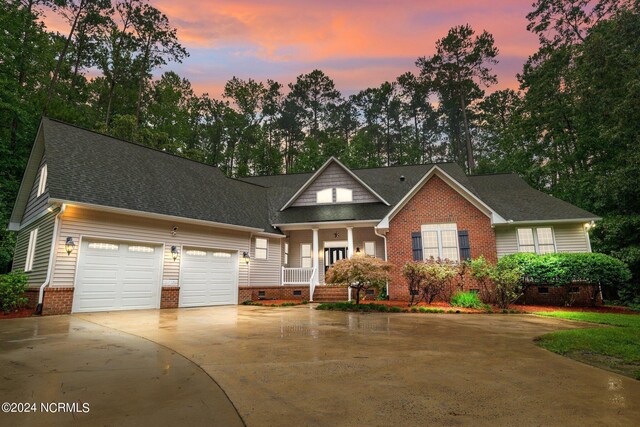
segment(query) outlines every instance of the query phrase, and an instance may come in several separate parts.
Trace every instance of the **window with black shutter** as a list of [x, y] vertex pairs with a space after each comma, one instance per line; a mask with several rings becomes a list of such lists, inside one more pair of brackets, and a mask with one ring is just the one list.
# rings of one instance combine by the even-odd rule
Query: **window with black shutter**
[[412, 237], [412, 246], [413, 260], [416, 261], [423, 261], [422, 242], [421, 233], [419, 232], [412, 232], [411, 239]]
[[469, 235], [467, 230], [459, 230], [458, 233], [460, 260], [466, 260], [471, 258], [471, 251], [470, 244]]

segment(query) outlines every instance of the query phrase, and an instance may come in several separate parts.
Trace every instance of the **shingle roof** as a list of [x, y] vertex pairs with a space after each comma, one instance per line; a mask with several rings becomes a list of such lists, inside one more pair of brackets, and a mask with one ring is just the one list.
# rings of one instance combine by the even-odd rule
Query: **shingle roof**
[[598, 219], [596, 215], [575, 206], [569, 203], [532, 188], [521, 178], [514, 174], [495, 174], [493, 175], [482, 175], [470, 176], [469, 179], [482, 200], [500, 214], [505, 219], [515, 221], [540, 221], [582, 219]]
[[269, 221], [267, 193], [263, 187], [228, 178], [217, 168], [63, 123], [45, 118], [42, 124], [48, 168], [48, 184], [50, 197], [58, 199], [215, 222], [258, 228], [273, 232]]
[[42, 123], [49, 177], [48, 187], [51, 198], [134, 210], [257, 228], [274, 233], [272, 224], [359, 220], [379, 220], [385, 217], [430, 170], [437, 166], [507, 220], [521, 221], [597, 219], [595, 215], [532, 188], [515, 174], [467, 176], [457, 164], [447, 163], [389, 167], [351, 170], [356, 175], [390, 204], [374, 203], [300, 207], [290, 207], [281, 212], [281, 208], [313, 174], [309, 173], [253, 177], [234, 179], [226, 177], [218, 168], [56, 121], [44, 118]]

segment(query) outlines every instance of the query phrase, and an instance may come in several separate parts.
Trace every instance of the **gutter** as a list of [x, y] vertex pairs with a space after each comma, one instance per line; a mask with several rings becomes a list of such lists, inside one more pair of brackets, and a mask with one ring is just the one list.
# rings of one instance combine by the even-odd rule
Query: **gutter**
[[[385, 234], [379, 234], [378, 232], [378, 228], [374, 226], [374, 234], [384, 239], [384, 250], [385, 248], [384, 259], [386, 261], [388, 261], [388, 256], [387, 239]], [[386, 286], [386, 290], [387, 298], [389, 295], [389, 284], [387, 280]]]
[[56, 215], [54, 221], [54, 226], [49, 258], [47, 271], [47, 275], [44, 282], [39, 289], [38, 303], [36, 309], [36, 314], [41, 315], [43, 310], [43, 306], [44, 292], [45, 288], [49, 285], [52, 271], [54, 258], [59, 225], [60, 220], [59, 218], [64, 212], [66, 208], [66, 204], [62, 204], [60, 210]]

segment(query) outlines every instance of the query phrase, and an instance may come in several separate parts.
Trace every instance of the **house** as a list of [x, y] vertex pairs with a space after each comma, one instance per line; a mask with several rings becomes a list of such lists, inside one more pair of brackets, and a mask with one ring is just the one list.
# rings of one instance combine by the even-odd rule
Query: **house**
[[[337, 260], [361, 254], [383, 258], [399, 266], [408, 260], [439, 257], [455, 260], [481, 256], [493, 261], [512, 252], [587, 252], [591, 250], [586, 226], [598, 217], [572, 205], [535, 190], [513, 174], [466, 176], [458, 165], [449, 163], [350, 170], [333, 157], [313, 173], [231, 179], [215, 167], [45, 118], [41, 123], [8, 227], [18, 233], [13, 269], [28, 273], [31, 302], [40, 304], [43, 314], [233, 304], [255, 298], [323, 298], [325, 271]], [[397, 268], [387, 290], [392, 299], [408, 299], [407, 288]]]

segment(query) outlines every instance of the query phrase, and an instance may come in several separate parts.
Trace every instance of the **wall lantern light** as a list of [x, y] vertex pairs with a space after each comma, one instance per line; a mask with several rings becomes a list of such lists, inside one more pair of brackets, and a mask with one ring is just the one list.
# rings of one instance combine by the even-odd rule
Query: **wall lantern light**
[[178, 257], [179, 253], [177, 246], [173, 245], [175, 246], [171, 246], [171, 254], [174, 261], [176, 261]]
[[72, 253], [75, 246], [75, 244], [72, 237], [67, 237], [66, 240], [65, 245], [65, 249], [67, 253], [67, 255], [70, 255]]
[[248, 265], [250, 261], [250, 256], [248, 252], [246, 251], [244, 251], [242, 256], [244, 261]]

